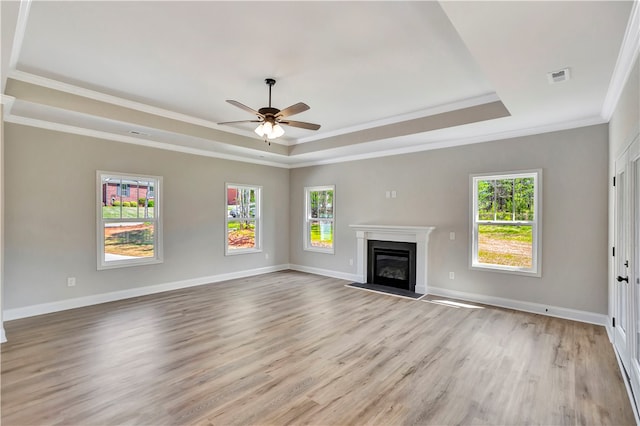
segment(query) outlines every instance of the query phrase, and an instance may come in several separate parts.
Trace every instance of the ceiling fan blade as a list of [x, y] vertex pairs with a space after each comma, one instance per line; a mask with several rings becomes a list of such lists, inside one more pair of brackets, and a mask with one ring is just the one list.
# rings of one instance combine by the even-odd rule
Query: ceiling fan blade
[[307, 129], [310, 130], [318, 130], [321, 126], [318, 124], [310, 123], [306, 122], [294, 121], [287, 120], [285, 121], [279, 121], [280, 124], [284, 124], [289, 126]]
[[300, 102], [298, 103], [290, 106], [282, 110], [274, 116], [277, 118], [280, 117], [282, 118], [297, 114], [306, 111], [310, 109], [310, 107], [304, 103]]
[[237, 101], [233, 100], [227, 100], [225, 101], [237, 107], [255, 115], [259, 117], [264, 117], [262, 114], [255, 110]]
[[232, 121], [216, 123], [219, 125], [223, 125], [241, 123], [259, 123], [264, 121], [262, 120], [242, 120], [238, 121]]

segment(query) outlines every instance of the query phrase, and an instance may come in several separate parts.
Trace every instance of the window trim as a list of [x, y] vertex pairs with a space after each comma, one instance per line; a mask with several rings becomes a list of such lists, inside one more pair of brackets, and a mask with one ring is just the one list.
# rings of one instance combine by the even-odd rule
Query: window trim
[[[336, 225], [335, 221], [336, 213], [336, 192], [335, 185], [322, 185], [318, 186], [305, 187], [305, 205], [303, 231], [304, 235], [303, 250], [308, 251], [329, 254], [335, 254], [335, 243], [336, 231], [335, 233]], [[311, 218], [310, 193], [316, 191], [326, 191], [329, 190], [333, 191], [333, 216], [331, 219], [323, 218]], [[332, 225], [332, 248], [327, 248], [313, 247], [310, 243], [310, 224], [311, 220], [318, 220], [331, 221]]]
[[[162, 198], [162, 177], [140, 174], [113, 172], [96, 170], [96, 216], [97, 248], [96, 252], [97, 262], [97, 270], [101, 270], [163, 263]], [[154, 223], [154, 257], [119, 260], [106, 262], [105, 259], [104, 242], [104, 231], [105, 223], [116, 221], [119, 222], [140, 222], [140, 219], [121, 218], [112, 220], [103, 218], [102, 183], [103, 177], [110, 177], [119, 179], [136, 180], [155, 180], [154, 215], [152, 222]]]
[[[529, 169], [529, 170], [476, 174], [470, 175], [470, 230], [469, 235], [470, 245], [469, 268], [473, 270], [496, 272], [536, 277], [542, 277], [542, 186], [542, 169]], [[477, 221], [477, 181], [495, 179], [514, 179], [522, 177], [534, 177], [534, 221]], [[532, 225], [532, 267], [528, 269], [506, 266], [478, 263], [477, 258], [478, 245], [477, 247], [478, 231], [477, 225], [487, 223], [511, 225]]]
[[[262, 186], [256, 185], [230, 183], [225, 183], [224, 202], [224, 216], [225, 218], [224, 243], [225, 256], [230, 256], [262, 252], [262, 190]], [[256, 190], [256, 201], [255, 218], [230, 218], [228, 212], [228, 192], [230, 188], [252, 189]], [[255, 247], [251, 248], [229, 249], [228, 238], [229, 222], [238, 222], [244, 219], [255, 220]]]

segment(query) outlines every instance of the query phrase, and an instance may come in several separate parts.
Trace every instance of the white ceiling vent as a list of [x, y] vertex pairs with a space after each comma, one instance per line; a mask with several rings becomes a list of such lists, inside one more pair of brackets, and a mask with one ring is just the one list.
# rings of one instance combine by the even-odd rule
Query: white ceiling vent
[[553, 84], [566, 81], [570, 79], [570, 69], [568, 68], [550, 72], [547, 73], [549, 84]]

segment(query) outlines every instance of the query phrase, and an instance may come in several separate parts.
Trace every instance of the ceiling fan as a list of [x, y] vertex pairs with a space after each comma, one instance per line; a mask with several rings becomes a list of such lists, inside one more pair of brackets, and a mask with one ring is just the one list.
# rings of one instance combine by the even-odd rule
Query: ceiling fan
[[221, 125], [240, 123], [260, 123], [254, 132], [264, 138], [266, 143], [270, 139], [274, 139], [283, 135], [284, 131], [281, 125], [285, 125], [312, 130], [318, 130], [320, 125], [312, 123], [289, 120], [285, 118], [308, 110], [311, 108], [304, 103], [300, 102], [281, 110], [271, 106], [271, 92], [272, 86], [276, 83], [276, 79], [268, 78], [264, 81], [269, 87], [269, 106], [261, 108], [257, 111], [235, 100], [225, 101], [258, 117], [254, 120], [248, 120], [232, 121], [217, 123]]

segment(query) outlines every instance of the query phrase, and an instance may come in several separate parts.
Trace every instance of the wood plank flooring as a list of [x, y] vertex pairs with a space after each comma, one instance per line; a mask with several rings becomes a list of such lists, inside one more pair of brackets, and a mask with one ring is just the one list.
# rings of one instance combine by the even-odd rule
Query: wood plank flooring
[[345, 287], [345, 281], [291, 271], [286, 271], [100, 305], [4, 323], [10, 341], [2, 345], [1, 421], [3, 426], [46, 424], [99, 425], [131, 424], [158, 425], [308, 424], [327, 425], [368, 424], [476, 424], [615, 425], [634, 424], [634, 416], [604, 327], [489, 307], [469, 308], [398, 298]]

